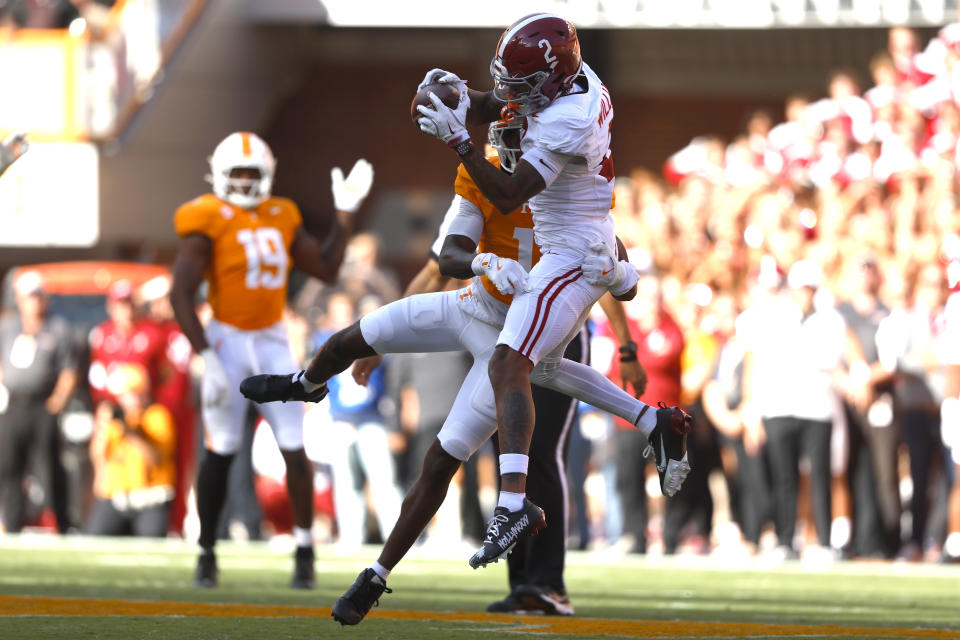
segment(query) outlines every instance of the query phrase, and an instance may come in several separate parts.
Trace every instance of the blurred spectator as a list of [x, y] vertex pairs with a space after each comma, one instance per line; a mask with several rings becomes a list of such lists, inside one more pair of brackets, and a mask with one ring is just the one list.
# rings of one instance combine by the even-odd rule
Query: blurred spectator
[[176, 445], [177, 480], [175, 497], [170, 513], [170, 530], [178, 534], [182, 532], [183, 521], [186, 514], [186, 498], [192, 483], [197, 449], [196, 442], [196, 414], [194, 400], [194, 393], [189, 370], [192, 352], [189, 342], [182, 332], [174, 316], [169, 297], [172, 279], [168, 276], [159, 276], [142, 285], [139, 294], [146, 307], [146, 316], [155, 326], [163, 348], [163, 361], [161, 367], [166, 374], [154, 390], [154, 400], [168, 409], [173, 417], [177, 432]]
[[[659, 400], [670, 406], [681, 404], [681, 356], [684, 345], [684, 338], [680, 328], [665, 307], [660, 278], [648, 271], [639, 278], [637, 297], [625, 304], [630, 332], [637, 344], [637, 356], [647, 373], [647, 387], [639, 399], [645, 403], [655, 405]], [[617, 428], [615, 438], [617, 470], [616, 486], [622, 506], [623, 533], [628, 536], [626, 547], [629, 552], [645, 553], [647, 546], [647, 526], [646, 461], [643, 454], [648, 443], [642, 438], [636, 437], [636, 429], [621, 419], [616, 419]], [[620, 382], [619, 359], [612, 359], [612, 366], [605, 374], [614, 381]], [[597, 327], [598, 335], [613, 336], [609, 323], [600, 322]]]
[[[369, 491], [382, 539], [386, 538], [398, 518], [402, 496], [397, 484], [394, 452], [402, 447], [402, 437], [387, 425], [380, 407], [386, 393], [384, 365], [372, 371], [365, 387], [357, 383], [348, 369], [328, 380], [331, 425], [328, 429], [328, 446], [332, 449], [330, 457], [333, 468], [334, 494], [340, 542], [348, 544], [358, 544], [365, 540], [366, 503], [365, 493]], [[332, 334], [352, 324], [357, 318], [353, 304], [347, 293], [336, 293], [329, 297], [324, 324], [314, 333], [312, 350], [319, 348]]]
[[107, 389], [117, 403], [115, 407], [103, 402], [97, 409], [95, 431], [90, 443], [91, 457], [94, 469], [94, 493], [97, 500], [86, 527], [87, 532], [93, 535], [130, 535], [156, 537], [166, 536], [177, 476], [175, 455], [176, 445], [176, 428], [171, 414], [164, 406], [151, 401], [148, 372], [141, 364], [123, 363], [111, 370]]
[[344, 259], [335, 288], [316, 279], [307, 280], [297, 293], [292, 306], [296, 312], [306, 318], [311, 324], [316, 324], [326, 308], [328, 298], [340, 292], [345, 292], [353, 304], [358, 304], [364, 297], [372, 295], [387, 303], [397, 299], [401, 293], [395, 275], [379, 266], [379, 239], [371, 233], [358, 233], [350, 238], [345, 251]]
[[877, 555], [891, 557], [899, 548], [901, 511], [897, 457], [899, 435], [894, 423], [887, 371], [880, 365], [876, 339], [878, 327], [890, 313], [890, 309], [880, 298], [882, 279], [876, 260], [871, 254], [864, 254], [851, 259], [848, 275], [852, 281], [848, 298], [837, 306], [860, 352], [862, 364], [851, 363], [851, 379], [845, 400], [845, 415], [850, 431], [850, 448], [849, 479], [854, 490], [853, 537], [854, 551], [861, 556]]
[[[28, 501], [53, 509], [60, 532], [67, 531], [65, 474], [60, 459], [60, 438], [58, 418], [77, 385], [78, 380], [76, 355], [73, 351], [70, 329], [60, 317], [47, 315], [47, 298], [40, 275], [33, 270], [19, 274], [14, 284], [18, 313], [12, 314], [0, 323], [0, 503], [4, 529], [8, 532], [19, 532], [29, 517]], [[31, 470], [35, 481], [25, 484]]]
[[120, 279], [108, 288], [106, 306], [108, 319], [93, 329], [90, 335], [90, 361], [89, 380], [92, 400], [95, 406], [105, 401], [115, 404], [117, 399], [109, 390], [108, 383], [114, 369], [125, 364], [134, 363], [143, 366], [149, 375], [150, 389], [162, 389], [170, 377], [170, 366], [166, 357], [166, 337], [153, 322], [140, 316], [134, 300], [135, 291], [132, 282]]
[[821, 303], [821, 308], [815, 308], [815, 295], [822, 282], [820, 266], [809, 259], [793, 264], [788, 275], [790, 297], [775, 295], [747, 310], [740, 329], [746, 341], [747, 359], [744, 387], [746, 398], [744, 421], [756, 441], [766, 440], [773, 479], [777, 531], [781, 555], [793, 557], [797, 515], [800, 458], [804, 455], [810, 463], [812, 509], [820, 548], [827, 549], [830, 544], [831, 509], [830, 482], [830, 446], [834, 405], [833, 379], [844, 351], [845, 327], [842, 317], [831, 307]]
[[[901, 423], [909, 454], [912, 489], [910, 505], [912, 527], [909, 540], [899, 555], [907, 560], [920, 560], [924, 550], [941, 547], [940, 533], [929, 530], [930, 479], [932, 475], [945, 485], [951, 459], [940, 437], [940, 406], [943, 399], [946, 371], [942, 356], [948, 349], [944, 312], [946, 297], [946, 282], [942, 268], [932, 263], [920, 270], [908, 294], [910, 305], [907, 309], [896, 310], [881, 323], [877, 336], [880, 360], [884, 367], [894, 375], [894, 406]], [[940, 474], [934, 473], [939, 466]]]
[[749, 450], [744, 438], [744, 428], [740, 410], [743, 402], [743, 364], [744, 354], [743, 339], [738, 340], [736, 334], [736, 322], [739, 307], [730, 295], [716, 299], [712, 308], [716, 321], [716, 334], [722, 345], [716, 359], [711, 378], [705, 383], [702, 396], [704, 412], [718, 432], [721, 443], [734, 449], [735, 461], [723, 466], [735, 466], [730, 485], [731, 508], [750, 553], [758, 551], [762, 528], [772, 517], [771, 490], [765, 455], [756, 442], [751, 442]]
[[948, 299], [945, 309], [946, 338], [944, 342], [946, 349], [942, 355], [946, 371], [944, 389], [944, 399], [941, 405], [941, 433], [944, 444], [950, 451], [953, 465], [952, 487], [948, 501], [948, 511], [947, 534], [943, 549], [942, 561], [950, 563], [960, 563], [960, 293], [953, 293]]

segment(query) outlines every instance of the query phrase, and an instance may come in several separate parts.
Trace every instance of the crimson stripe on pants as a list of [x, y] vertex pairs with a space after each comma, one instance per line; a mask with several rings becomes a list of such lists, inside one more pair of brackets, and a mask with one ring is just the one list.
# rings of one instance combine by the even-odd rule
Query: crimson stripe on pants
[[535, 311], [535, 315], [530, 328], [519, 349], [522, 354], [538, 322], [540, 316], [541, 308], [544, 298], [548, 293], [550, 289], [560, 281], [579, 270], [579, 266], [555, 278], [544, 289], [539, 296]]
[[578, 269], [575, 274], [557, 287], [546, 303], [542, 319], [539, 323], [540, 327], [527, 347], [528, 348], [521, 348], [521, 354], [529, 358], [533, 348], [536, 342], [540, 337], [546, 325], [550, 309], [555, 299], [563, 289], [580, 278], [581, 274]]

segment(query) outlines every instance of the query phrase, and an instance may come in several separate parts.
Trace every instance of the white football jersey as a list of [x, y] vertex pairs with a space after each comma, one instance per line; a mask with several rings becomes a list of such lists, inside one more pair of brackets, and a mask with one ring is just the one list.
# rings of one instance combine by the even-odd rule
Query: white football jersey
[[614, 247], [613, 221], [609, 213], [613, 194], [613, 169], [610, 146], [613, 111], [610, 95], [598, 77], [587, 64], [583, 62], [582, 71], [569, 94], [558, 97], [545, 110], [527, 117], [527, 129], [522, 142], [523, 160], [535, 167], [547, 184], [546, 188], [529, 201], [534, 223], [535, 241], [545, 252], [565, 248], [583, 252], [593, 243], [600, 241]]

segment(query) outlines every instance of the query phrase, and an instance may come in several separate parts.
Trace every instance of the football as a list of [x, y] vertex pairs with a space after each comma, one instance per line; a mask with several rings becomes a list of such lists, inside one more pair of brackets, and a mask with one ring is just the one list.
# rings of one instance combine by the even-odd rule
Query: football
[[447, 83], [431, 83], [423, 87], [415, 96], [411, 104], [411, 117], [415, 126], [419, 127], [417, 120], [423, 115], [416, 109], [421, 104], [433, 109], [433, 105], [428, 94], [432, 92], [447, 106], [453, 109], [457, 108], [460, 98], [460, 92], [453, 84]]

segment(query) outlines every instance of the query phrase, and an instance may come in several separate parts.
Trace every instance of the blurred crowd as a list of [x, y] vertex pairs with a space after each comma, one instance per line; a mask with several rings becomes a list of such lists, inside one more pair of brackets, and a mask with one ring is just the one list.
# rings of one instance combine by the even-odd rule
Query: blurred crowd
[[79, 19], [96, 34], [105, 26], [110, 8], [115, 4], [117, 0], [0, 0], [0, 34], [5, 29], [68, 29]]
[[[693, 470], [679, 495], [665, 501], [632, 428], [583, 405], [568, 455], [570, 546], [642, 553], [691, 553], [828, 562], [840, 557], [960, 560], [960, 422], [957, 397], [960, 386], [960, 295], [950, 295], [960, 281], [960, 212], [957, 183], [960, 117], [960, 25], [949, 25], [924, 47], [909, 28], [891, 29], [888, 49], [872, 59], [872, 84], [866, 91], [853, 71], [831, 73], [825, 98], [790, 96], [781, 124], [763, 110], [751, 114], [734, 140], [701, 136], [666, 160], [661, 175], [638, 169], [616, 179], [615, 225], [641, 275], [638, 296], [625, 307], [639, 358], [648, 374], [644, 402], [686, 406], [696, 417], [688, 444]], [[80, 349], [69, 350], [65, 322], [48, 314], [42, 279], [26, 273], [15, 281], [16, 307], [0, 322], [0, 507], [6, 532], [33, 525], [94, 534], [197, 535], [190, 495], [195, 457], [202, 449], [195, 407], [197, 365], [169, 310], [169, 277], [143, 283], [115, 282], [106, 294], [107, 321], [92, 328]], [[382, 540], [394, 523], [402, 500], [471, 363], [465, 354], [392, 355], [363, 386], [347, 371], [331, 380], [329, 400], [306, 409], [305, 446], [315, 470], [316, 539], [345, 545]], [[295, 354], [303, 361], [334, 332], [401, 294], [397, 278], [379, 263], [377, 236], [363, 232], [352, 239], [336, 286], [297, 280], [286, 318]], [[233, 465], [222, 536], [257, 538], [291, 531], [282, 457], [271, 433], [251, 412], [244, 451]], [[495, 463], [491, 446], [466, 464], [424, 541], [478, 539], [495, 502]], [[606, 319], [591, 317], [593, 365], [619, 383], [618, 342]], [[88, 399], [91, 426], [66, 442], [53, 417], [66, 411], [71, 396]]]
[[[941, 407], [944, 397], [957, 398], [960, 296], [947, 300], [960, 281], [960, 211], [957, 204], [958, 136], [960, 132], [960, 24], [946, 26], [924, 48], [910, 28], [891, 28], [888, 49], [871, 60], [872, 85], [865, 91], [855, 73], [840, 70], [829, 76], [826, 98], [793, 95], [786, 100], [784, 123], [759, 110], [749, 116], [742, 132], [729, 142], [710, 136], [695, 139], [664, 162], [662, 177], [640, 169], [617, 181], [616, 224], [635, 264], [653, 280], [627, 308], [652, 353], [639, 352], [654, 387], [657, 375], [671, 379], [664, 391], [648, 392], [649, 400], [682, 401], [701, 418], [693, 442], [695, 472], [674, 504], [668, 502], [663, 522], [663, 545], [674, 550], [681, 533], [692, 531], [704, 542], [711, 534], [709, 469], [722, 470], [741, 537], [754, 547], [769, 524], [775, 524], [775, 553], [789, 558], [804, 549], [828, 558], [837, 553], [872, 557], [935, 558], [960, 555], [960, 496], [956, 489], [956, 463], [960, 463], [953, 400]], [[640, 540], [647, 532], [642, 522], [622, 525]], [[641, 512], [624, 504], [624, 513]]]

